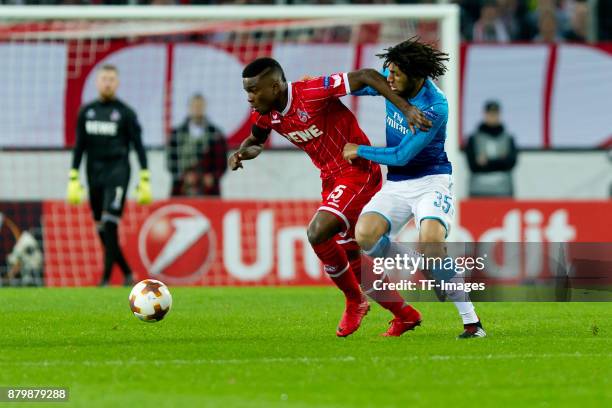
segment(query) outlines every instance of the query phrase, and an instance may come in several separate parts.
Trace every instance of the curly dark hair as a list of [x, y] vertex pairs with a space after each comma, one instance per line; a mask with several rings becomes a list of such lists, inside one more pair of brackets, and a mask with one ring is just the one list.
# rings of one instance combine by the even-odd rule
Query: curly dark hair
[[386, 68], [392, 63], [398, 66], [403, 73], [410, 76], [435, 79], [443, 75], [447, 69], [443, 62], [449, 61], [448, 54], [438, 50], [429, 44], [423, 43], [419, 41], [420, 37], [413, 37], [385, 50], [386, 52], [377, 55], [377, 57], [384, 59], [384, 68]]

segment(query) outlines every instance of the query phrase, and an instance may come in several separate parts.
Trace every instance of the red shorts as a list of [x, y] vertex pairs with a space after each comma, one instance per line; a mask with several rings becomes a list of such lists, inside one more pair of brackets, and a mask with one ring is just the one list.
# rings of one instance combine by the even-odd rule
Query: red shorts
[[322, 188], [322, 201], [318, 210], [330, 212], [338, 218], [346, 226], [337, 238], [337, 242], [341, 244], [346, 244], [350, 242], [355, 242], [355, 226], [363, 208], [380, 189], [382, 185], [382, 176], [380, 170], [377, 168], [370, 173], [362, 173], [328, 179], [323, 181]]

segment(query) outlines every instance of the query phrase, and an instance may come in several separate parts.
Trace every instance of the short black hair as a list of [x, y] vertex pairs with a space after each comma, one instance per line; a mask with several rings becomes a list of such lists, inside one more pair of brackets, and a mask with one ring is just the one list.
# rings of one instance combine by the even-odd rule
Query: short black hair
[[435, 79], [443, 75], [447, 69], [443, 62], [449, 61], [448, 54], [438, 50], [431, 45], [420, 42], [418, 37], [413, 37], [392, 47], [385, 49], [386, 52], [376, 55], [380, 58], [384, 59], [384, 68], [386, 68], [392, 63], [398, 66], [403, 73], [410, 76]]
[[104, 64], [98, 68], [98, 71], [113, 71], [118, 74], [119, 72], [117, 66], [109, 63], [105, 63], [107, 64]]
[[263, 57], [255, 60], [248, 64], [243, 70], [242, 74], [242, 78], [251, 78], [256, 76], [269, 69], [279, 72], [283, 81], [286, 81], [284, 72], [280, 64], [275, 59], [267, 57]]
[[485, 112], [489, 112], [494, 111], [499, 112], [501, 109], [500, 104], [498, 101], [494, 100], [489, 100], [485, 102], [484, 109]]

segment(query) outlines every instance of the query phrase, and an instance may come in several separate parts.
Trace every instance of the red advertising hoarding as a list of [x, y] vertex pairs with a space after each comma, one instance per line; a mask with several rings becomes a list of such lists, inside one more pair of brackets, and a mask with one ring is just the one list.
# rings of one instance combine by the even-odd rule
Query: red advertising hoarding
[[[330, 283], [307, 242], [306, 227], [318, 205], [317, 201], [235, 201], [186, 199], [161, 201], [149, 206], [139, 206], [130, 202], [121, 223], [120, 239], [126, 255], [138, 278], [155, 277], [173, 285], [317, 285]], [[612, 201], [564, 202], [540, 201], [520, 202], [509, 200], [467, 200], [461, 203], [461, 225], [458, 236], [461, 241], [546, 242], [612, 242], [610, 223]], [[48, 286], [76, 286], [97, 284], [102, 271], [102, 249], [87, 205], [74, 207], [59, 201], [46, 201], [43, 206], [43, 222], [45, 257], [45, 279]], [[118, 269], [114, 274], [115, 282], [121, 282]]]

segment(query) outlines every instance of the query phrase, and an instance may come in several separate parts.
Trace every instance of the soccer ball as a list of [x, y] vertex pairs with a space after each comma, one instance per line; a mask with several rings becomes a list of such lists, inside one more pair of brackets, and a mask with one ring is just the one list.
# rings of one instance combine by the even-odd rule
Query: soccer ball
[[172, 305], [172, 297], [167, 286], [161, 281], [150, 279], [146, 279], [136, 284], [130, 293], [129, 298], [129, 302], [130, 308], [134, 315], [141, 320], [147, 322], [156, 322], [162, 320], [169, 311]]

